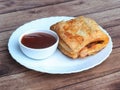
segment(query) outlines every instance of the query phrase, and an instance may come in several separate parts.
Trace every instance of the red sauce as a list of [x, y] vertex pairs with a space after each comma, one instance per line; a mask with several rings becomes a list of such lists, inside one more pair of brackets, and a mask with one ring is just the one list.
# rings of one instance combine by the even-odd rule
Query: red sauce
[[44, 48], [48, 47], [54, 44], [56, 41], [55, 37], [54, 37], [51, 35], [46, 33], [36, 32], [38, 33], [34, 33], [28, 34], [23, 36], [21, 41], [23, 45], [27, 46], [28, 47], [37, 49]]

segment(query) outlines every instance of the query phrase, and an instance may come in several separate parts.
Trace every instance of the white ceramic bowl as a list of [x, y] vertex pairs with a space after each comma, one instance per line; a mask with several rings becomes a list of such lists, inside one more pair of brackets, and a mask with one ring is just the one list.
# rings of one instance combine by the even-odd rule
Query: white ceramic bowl
[[[20, 37], [19, 40], [19, 44], [20, 48], [24, 54], [30, 58], [35, 59], [43, 59], [47, 58], [53, 54], [56, 50], [58, 45], [59, 39], [58, 35], [53, 31], [49, 30], [34, 30], [36, 31], [32, 30], [31, 31], [23, 33]], [[53, 45], [50, 46], [45, 48], [37, 49], [31, 48], [24, 45], [23, 45], [21, 41], [24, 35], [34, 33], [38, 33], [36, 32], [40, 32], [49, 34], [55, 37], [56, 41]]]

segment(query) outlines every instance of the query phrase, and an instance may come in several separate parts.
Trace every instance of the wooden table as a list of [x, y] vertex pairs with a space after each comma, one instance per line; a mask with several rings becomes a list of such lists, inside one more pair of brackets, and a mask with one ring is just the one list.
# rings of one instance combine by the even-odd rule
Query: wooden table
[[[0, 0], [0, 90], [55, 90], [106, 90], [120, 90], [120, 0]], [[61, 75], [54, 75], [33, 71], [28, 69], [17, 63], [10, 55], [8, 51], [8, 47], [7, 46], [9, 38], [14, 31], [20, 26], [27, 22], [37, 19], [52, 16], [79, 16], [82, 15], [93, 18], [94, 19], [104, 28], [105, 28], [112, 38], [113, 42], [113, 50], [110, 56], [101, 64], [89, 70], [73, 74]]]

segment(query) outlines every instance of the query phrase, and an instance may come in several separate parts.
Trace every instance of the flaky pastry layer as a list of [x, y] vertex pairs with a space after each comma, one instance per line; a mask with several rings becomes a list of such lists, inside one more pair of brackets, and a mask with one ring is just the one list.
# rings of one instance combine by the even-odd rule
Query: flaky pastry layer
[[60, 38], [59, 47], [60, 51], [64, 53], [66, 55], [72, 58], [85, 57], [96, 53], [104, 48], [108, 43], [109, 39], [107, 35], [103, 32], [99, 26], [93, 19], [87, 18], [83, 16], [79, 16], [81, 17], [77, 17], [73, 19], [66, 21], [62, 21], [55, 24], [50, 27], [50, 29], [54, 31], [58, 34]]

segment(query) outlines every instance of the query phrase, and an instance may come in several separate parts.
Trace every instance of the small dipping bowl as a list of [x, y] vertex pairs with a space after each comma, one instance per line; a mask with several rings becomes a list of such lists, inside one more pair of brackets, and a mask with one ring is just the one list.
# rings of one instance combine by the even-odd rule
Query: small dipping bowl
[[[35, 59], [45, 59], [52, 55], [56, 50], [58, 45], [59, 39], [58, 35], [53, 31], [49, 30], [31, 30], [33, 31], [26, 32], [21, 35], [19, 39], [19, 45], [21, 50], [24, 54], [30, 58]], [[54, 42], [51, 42], [52, 41]]]

